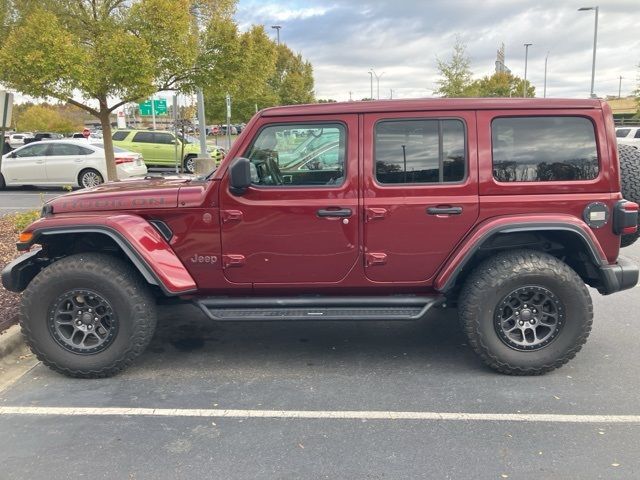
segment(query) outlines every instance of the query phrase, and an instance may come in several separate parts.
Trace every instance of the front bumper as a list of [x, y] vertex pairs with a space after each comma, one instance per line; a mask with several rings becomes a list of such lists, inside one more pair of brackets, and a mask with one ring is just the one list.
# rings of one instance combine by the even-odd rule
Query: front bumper
[[624, 257], [619, 257], [616, 264], [608, 265], [600, 267], [600, 274], [602, 282], [602, 286], [598, 290], [605, 295], [632, 288], [637, 285], [639, 277], [640, 270], [637, 264]]

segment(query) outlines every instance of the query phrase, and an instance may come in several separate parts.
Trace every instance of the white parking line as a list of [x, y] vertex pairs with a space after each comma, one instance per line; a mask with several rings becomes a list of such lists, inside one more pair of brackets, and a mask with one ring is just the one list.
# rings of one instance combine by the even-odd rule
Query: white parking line
[[640, 424], [640, 415], [585, 415], [551, 414], [499, 413], [412, 412], [408, 411], [325, 411], [289, 410], [249, 410], [227, 409], [192, 409], [97, 407], [45, 407], [4, 406], [0, 408], [0, 416], [17, 415], [76, 416], [135, 416], [158, 417], [197, 417], [230, 418], [305, 419], [372, 420], [411, 420], [434, 421], [487, 421], [520, 422], [575, 423], [582, 424]]

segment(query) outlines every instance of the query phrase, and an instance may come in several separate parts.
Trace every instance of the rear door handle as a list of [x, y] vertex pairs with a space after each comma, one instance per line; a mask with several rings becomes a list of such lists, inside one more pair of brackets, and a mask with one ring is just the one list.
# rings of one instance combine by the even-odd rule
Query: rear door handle
[[426, 212], [430, 215], [459, 215], [463, 212], [463, 208], [459, 206], [445, 206], [441, 207], [428, 207]]
[[341, 209], [321, 209], [317, 211], [318, 217], [342, 217], [344, 218], [352, 216], [352, 210], [347, 208]]

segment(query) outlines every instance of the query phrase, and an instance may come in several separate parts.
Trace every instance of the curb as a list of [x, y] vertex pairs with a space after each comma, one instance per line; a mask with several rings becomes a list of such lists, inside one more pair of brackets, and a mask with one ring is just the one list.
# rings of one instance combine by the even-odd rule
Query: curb
[[0, 359], [1, 359], [7, 356], [17, 349], [24, 345], [21, 329], [19, 325], [13, 325], [7, 329], [4, 333], [0, 334]]

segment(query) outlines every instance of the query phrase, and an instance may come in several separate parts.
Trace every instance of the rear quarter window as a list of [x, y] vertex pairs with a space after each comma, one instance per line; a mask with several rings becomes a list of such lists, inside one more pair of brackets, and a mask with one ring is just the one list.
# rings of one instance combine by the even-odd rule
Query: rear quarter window
[[522, 117], [496, 118], [492, 122], [493, 177], [500, 182], [531, 182], [591, 180], [597, 178], [599, 171], [599, 165], [594, 127], [589, 119], [581, 117], [538, 116], [540, 117]]

